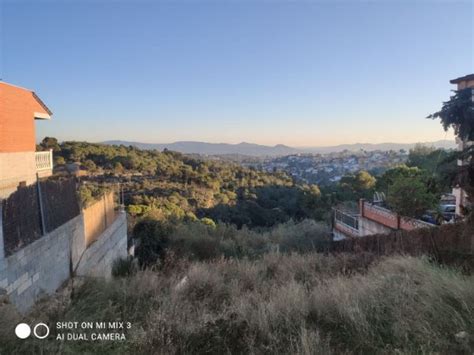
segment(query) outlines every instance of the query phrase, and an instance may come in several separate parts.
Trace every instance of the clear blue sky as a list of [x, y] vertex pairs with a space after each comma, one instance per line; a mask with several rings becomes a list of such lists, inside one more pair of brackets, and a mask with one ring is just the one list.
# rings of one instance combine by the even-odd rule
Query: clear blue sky
[[242, 141], [270, 144], [280, 143], [297, 146], [310, 146], [360, 142], [409, 142], [438, 140], [446, 137], [439, 122], [424, 119], [428, 114], [438, 109], [451, 93], [450, 79], [474, 72], [473, 1], [321, 1], [253, 1], [249, 0], [219, 1], [43, 1], [1, 0], [0, 76], [5, 81], [35, 90], [54, 112], [52, 122], [37, 122], [37, 138], [47, 135], [65, 139], [96, 141], [118, 139], [148, 142], [170, 142], [180, 140], [194, 140], [237, 143]]

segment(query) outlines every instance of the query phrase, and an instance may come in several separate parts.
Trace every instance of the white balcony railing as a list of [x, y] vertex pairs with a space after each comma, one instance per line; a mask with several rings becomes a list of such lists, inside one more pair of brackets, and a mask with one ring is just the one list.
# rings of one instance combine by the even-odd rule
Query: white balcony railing
[[35, 157], [36, 169], [37, 171], [52, 170], [53, 168], [53, 161], [52, 150], [48, 150], [50, 151], [35, 152]]

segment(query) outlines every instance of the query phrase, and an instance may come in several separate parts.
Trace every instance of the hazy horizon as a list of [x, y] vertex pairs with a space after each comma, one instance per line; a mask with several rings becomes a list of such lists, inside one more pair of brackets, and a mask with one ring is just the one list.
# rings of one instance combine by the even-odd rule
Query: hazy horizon
[[[438, 110], [454, 88], [448, 80], [473, 72], [474, 50], [466, 50], [466, 45], [473, 42], [473, 2], [356, 2], [203, 2], [102, 1], [98, 2], [15, 1], [5, 0], [0, 5], [0, 76], [4, 81], [34, 90], [53, 111], [53, 121], [37, 123], [37, 137], [53, 136], [61, 140], [82, 140], [94, 142], [117, 140], [158, 143], [179, 141], [224, 142], [233, 144], [247, 142], [265, 145], [283, 144], [293, 147], [328, 146], [357, 143], [410, 143], [454, 139], [452, 132], [445, 133], [439, 122], [426, 119], [427, 115]], [[48, 26], [38, 25], [38, 18]]]
[[281, 143], [273, 144], [263, 144], [256, 142], [243, 141], [237, 142], [229, 142], [219, 141], [213, 142], [193, 140], [180, 140], [165, 142], [149, 142], [133, 140], [115, 139], [105, 139], [107, 140], [96, 141], [90, 143], [100, 143], [118, 141], [139, 143], [146, 144], [171, 144], [181, 142], [196, 143], [219, 144], [229, 144], [233, 145], [244, 144], [253, 144], [269, 146], [274, 146], [283, 145], [294, 148], [312, 148], [327, 147], [343, 145], [371, 144], [405, 144], [428, 143], [433, 143], [443, 141], [450, 141], [450, 139], [443, 139], [428, 141], [397, 142], [393, 141], [389, 142], [376, 142], [378, 143], [370, 142], [355, 142], [326, 145], [289, 145]]

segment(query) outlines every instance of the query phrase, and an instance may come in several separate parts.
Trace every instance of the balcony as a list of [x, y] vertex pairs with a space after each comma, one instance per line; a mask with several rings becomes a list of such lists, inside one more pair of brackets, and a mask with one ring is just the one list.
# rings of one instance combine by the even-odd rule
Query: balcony
[[346, 236], [353, 237], [357, 237], [361, 236], [359, 228], [359, 216], [348, 213], [337, 209], [333, 209], [334, 223], [334, 229], [339, 232]]
[[49, 175], [51, 175], [53, 167], [53, 157], [52, 150], [47, 151], [35, 152], [35, 157], [36, 171], [42, 175], [44, 176]]

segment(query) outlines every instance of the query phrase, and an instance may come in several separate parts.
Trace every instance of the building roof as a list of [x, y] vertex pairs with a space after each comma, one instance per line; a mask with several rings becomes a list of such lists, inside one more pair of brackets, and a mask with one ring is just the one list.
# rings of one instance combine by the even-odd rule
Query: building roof
[[51, 111], [45, 104], [36, 94], [34, 91], [21, 87], [8, 83], [0, 81], [0, 92], [2, 92], [2, 97], [11, 99], [14, 98], [23, 101], [27, 100], [33, 104], [34, 111], [33, 113], [34, 119], [51, 119], [52, 113]]
[[451, 80], [450, 81], [451, 84], [455, 84], [459, 83], [463, 81], [467, 81], [474, 80], [474, 74], [469, 74], [462, 77], [459, 77], [455, 79]]

